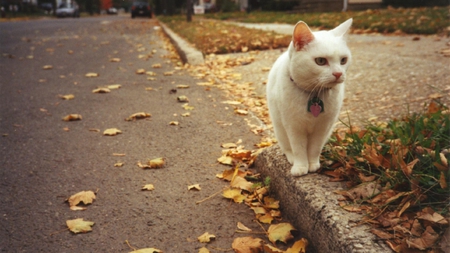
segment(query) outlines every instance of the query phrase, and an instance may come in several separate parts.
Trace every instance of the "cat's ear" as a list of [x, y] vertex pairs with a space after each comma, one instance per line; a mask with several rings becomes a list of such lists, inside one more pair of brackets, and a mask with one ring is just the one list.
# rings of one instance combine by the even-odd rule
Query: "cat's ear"
[[306, 23], [302, 21], [299, 21], [296, 25], [294, 29], [293, 36], [293, 43], [296, 50], [299, 51], [305, 46], [311, 42], [314, 38], [314, 36], [312, 32]]
[[350, 28], [352, 24], [353, 19], [351, 18], [341, 24], [337, 27], [330, 31], [337, 37], [346, 37], [346, 35], [350, 32]]

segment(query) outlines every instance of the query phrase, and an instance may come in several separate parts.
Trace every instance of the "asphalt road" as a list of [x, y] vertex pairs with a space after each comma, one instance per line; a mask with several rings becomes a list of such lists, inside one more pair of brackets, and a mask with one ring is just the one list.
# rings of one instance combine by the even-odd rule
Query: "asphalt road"
[[[251, 210], [243, 205], [231, 204], [219, 195], [198, 205], [194, 203], [211, 195], [227, 185], [214, 177], [228, 167], [216, 163], [221, 152], [220, 143], [242, 140], [245, 147], [250, 148], [258, 142], [258, 137], [251, 133], [242, 116], [234, 114], [232, 109], [221, 103], [225, 99], [220, 91], [196, 85], [196, 80], [184, 71], [175, 69], [175, 63], [171, 62], [154, 22], [146, 18], [104, 17], [69, 19], [55, 19], [0, 23], [0, 151], [0, 252], [128, 252], [132, 250], [125, 241], [137, 249], [152, 247], [168, 252], [196, 252], [205, 245], [197, 241], [197, 237], [206, 232], [216, 235], [216, 239], [206, 246], [214, 252], [214, 248], [230, 249], [233, 238], [241, 236], [234, 232], [238, 221], [259, 232], [259, 225], [253, 222], [254, 216]], [[84, 189], [97, 192], [97, 199], [83, 211], [70, 211], [66, 198]], [[93, 231], [85, 234], [74, 234], [67, 230], [66, 220], [80, 218], [94, 222]], [[158, 170], [144, 170], [136, 166], [136, 162], [164, 156], [167, 162], [166, 167]], [[121, 84], [121, 88], [105, 94], [92, 93], [93, 89], [111, 84]], [[133, 121], [124, 121], [129, 116], [137, 111], [151, 114], [150, 118]], [[176, 99], [185, 94], [194, 110], [186, 111]], [[63, 117], [71, 113], [82, 114], [82, 121], [64, 122]], [[153, 82], [146, 79], [150, 76], [134, 73], [140, 68], [157, 73]], [[116, 136], [103, 136], [103, 131], [108, 128], [119, 128], [123, 133]], [[187, 191], [188, 185], [199, 183], [202, 191]], [[178, 89], [176, 93], [169, 92], [180, 84], [190, 85], [190, 89]], [[154, 184], [154, 191], [140, 191], [145, 184]], [[73, 100], [62, 100], [59, 95], [74, 94]], [[99, 73], [98, 77], [89, 78], [84, 75], [90, 72]], [[110, 58], [120, 58], [120, 62], [111, 62]], [[117, 162], [125, 163], [122, 167], [114, 167]], [[152, 68], [152, 64], [161, 64], [161, 68]], [[179, 125], [168, 125], [172, 121], [178, 121]], [[43, 69], [45, 65], [51, 65], [52, 69]], [[112, 156], [115, 152], [126, 156]], [[173, 75], [162, 74], [173, 70]], [[189, 117], [180, 116], [189, 111]]]

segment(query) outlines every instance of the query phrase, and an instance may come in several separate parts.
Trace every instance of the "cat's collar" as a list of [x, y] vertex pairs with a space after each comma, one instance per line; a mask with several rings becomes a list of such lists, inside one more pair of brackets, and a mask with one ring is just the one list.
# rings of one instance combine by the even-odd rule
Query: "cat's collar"
[[310, 91], [302, 88], [298, 85], [297, 84], [291, 76], [289, 77], [291, 82], [296, 85], [299, 89], [305, 93], [308, 93], [315, 96], [319, 96], [320, 93], [323, 93], [332, 89], [331, 87], [322, 87], [319, 91], [319, 92]]

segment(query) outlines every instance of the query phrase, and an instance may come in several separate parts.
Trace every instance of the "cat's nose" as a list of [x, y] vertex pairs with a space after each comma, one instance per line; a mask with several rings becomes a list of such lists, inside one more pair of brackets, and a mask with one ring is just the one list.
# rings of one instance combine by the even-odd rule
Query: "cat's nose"
[[333, 74], [332, 72], [333, 76], [337, 77], [336, 78], [337, 81], [342, 75], [342, 72], [333, 72]]

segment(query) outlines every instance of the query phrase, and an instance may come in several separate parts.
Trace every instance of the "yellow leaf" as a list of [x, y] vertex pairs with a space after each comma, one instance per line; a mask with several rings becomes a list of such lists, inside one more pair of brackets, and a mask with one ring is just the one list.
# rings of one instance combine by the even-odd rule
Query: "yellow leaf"
[[266, 210], [262, 207], [251, 207], [251, 208], [254, 212], [256, 214], [262, 214], [262, 215], [266, 214]]
[[153, 63], [152, 68], [161, 68], [162, 67], [161, 64], [157, 63], [159, 64], [154, 64]]
[[245, 179], [243, 177], [237, 176], [231, 181], [231, 187], [235, 188], [239, 188], [248, 191], [250, 191], [253, 185], [253, 183], [249, 182]]
[[92, 93], [109, 93], [110, 91], [110, 89], [106, 88], [98, 88], [93, 90], [92, 89]]
[[244, 225], [243, 223], [239, 222], [237, 224], [237, 228], [242, 231], [246, 231], [249, 232], [253, 230], [249, 228]]
[[224, 143], [220, 145], [222, 146], [220, 147], [229, 149], [232, 148], [237, 148], [237, 144], [233, 143]]
[[211, 239], [215, 239], [215, 235], [211, 234], [210, 234], [207, 232], [205, 232], [205, 233], [198, 237], [198, 241], [202, 243], [207, 243], [211, 241]]
[[66, 95], [60, 95], [59, 97], [65, 100], [69, 100], [74, 99], [74, 95], [73, 94], [70, 94]]
[[210, 251], [205, 247], [201, 247], [203, 248], [200, 248], [198, 253], [210, 253]]
[[151, 71], [147, 71], [146, 74], [147, 75], [152, 76], [156, 76], [157, 74], [156, 73]]
[[301, 239], [295, 242], [292, 247], [288, 248], [285, 252], [286, 253], [306, 253], [306, 249], [308, 245], [308, 240], [304, 238], [301, 238]]
[[119, 162], [118, 162], [114, 164], [114, 167], [122, 167], [124, 164], [125, 163]]
[[263, 248], [262, 244], [263, 240], [259, 238], [247, 237], [238, 237], [240, 238], [235, 238], [232, 244], [232, 246], [233, 250], [237, 253], [258, 253], [262, 252]]
[[192, 190], [192, 189], [200, 191], [201, 189], [200, 185], [199, 184], [196, 184], [188, 186], [188, 190]]
[[118, 134], [121, 134], [122, 132], [122, 131], [116, 128], [108, 128], [110, 129], [106, 129], [103, 133], [103, 135], [108, 136], [114, 136]]
[[232, 165], [233, 164], [233, 160], [232, 157], [230, 157], [226, 155], [222, 155], [221, 157], [217, 159], [218, 162], [222, 164], [228, 165]]
[[142, 190], [146, 190], [151, 191], [155, 189], [153, 185], [151, 184], [147, 184], [143, 186]]
[[44, 65], [43, 68], [45, 70], [49, 70], [53, 68], [53, 66], [51, 65]]
[[117, 89], [121, 88], [121, 85], [119, 84], [111, 84], [113, 85], [108, 85], [107, 88], [111, 90]]
[[267, 232], [268, 232], [268, 236], [270, 241], [275, 245], [277, 241], [281, 241], [282, 242], [287, 243], [287, 241], [293, 238], [293, 237], [290, 231], [292, 230], [296, 230], [291, 224], [287, 223], [278, 223], [280, 224], [272, 225], [270, 226]]
[[130, 252], [128, 253], [160, 253], [164, 252], [160, 250], [155, 248], [143, 248], [145, 249], [141, 249]]
[[266, 196], [265, 198], [264, 196], [264, 206], [265, 208], [274, 209], [279, 209], [279, 201], [274, 199], [274, 198]]
[[144, 69], [138, 69], [134, 72], [137, 74], [145, 74], [146, 72], [146, 70]]
[[284, 251], [277, 248], [268, 244], [264, 244], [264, 252], [271, 253], [284, 253]]
[[247, 115], [248, 113], [248, 111], [241, 109], [236, 109], [235, 112], [236, 113], [240, 115]]
[[152, 169], [161, 168], [165, 166], [165, 158], [159, 157], [161, 158], [156, 158], [148, 161], [146, 164], [141, 164], [143, 163], [139, 162], [137, 164], [140, 168], [147, 169]]
[[257, 217], [260, 222], [267, 224], [271, 224], [271, 223], [273, 220], [273, 218], [270, 213], [267, 213], [263, 215], [258, 215]]
[[228, 101], [224, 101], [221, 103], [233, 105], [238, 105], [242, 103], [238, 101], [234, 101], [226, 100]]
[[70, 114], [66, 116], [63, 119], [63, 121], [72, 121], [81, 120], [82, 118], [83, 117], [79, 114]]
[[94, 222], [88, 221], [84, 221], [83, 218], [79, 218], [77, 219], [71, 220], [67, 220], [66, 223], [70, 231], [71, 231], [74, 233], [85, 233], [93, 230], [92, 229], [91, 227], [94, 225]]
[[189, 102], [189, 98], [188, 100], [187, 96], [183, 95], [182, 96], [178, 96], [177, 99], [178, 102]]
[[167, 71], [169, 72], [164, 72], [163, 75], [165, 76], [169, 76], [173, 75], [174, 72], [172, 71]]
[[169, 125], [175, 125], [175, 126], [179, 125], [179, 122], [177, 121], [173, 121], [169, 122]]
[[233, 199], [235, 203], [242, 203], [245, 198], [246, 198], [245, 196], [241, 194], [241, 189], [226, 189], [225, 191], [224, 189], [222, 196], [229, 199]]
[[112, 58], [111, 57], [110, 62], [120, 62], [121, 61], [120, 58]]
[[133, 120], [146, 118], [151, 117], [151, 114], [143, 112], [137, 112], [139, 113], [135, 113], [130, 116], [124, 120], [128, 121], [132, 121]]
[[192, 110], [195, 108], [193, 106], [189, 106], [187, 103], [181, 106], [186, 110]]
[[187, 117], [191, 115], [189, 114], [191, 113], [187, 112], [180, 115], [183, 117]]
[[177, 85], [176, 87], [179, 89], [185, 89], [191, 87], [188, 85]]
[[96, 199], [95, 193], [92, 191], [82, 191], [73, 195], [66, 200], [69, 202], [70, 207], [78, 205], [79, 203], [83, 202], [83, 204], [87, 205], [92, 203], [94, 199]]
[[98, 73], [90, 72], [86, 74], [85, 73], [85, 77], [90, 77], [88, 78], [93, 77], [97, 77], [100, 75]]

